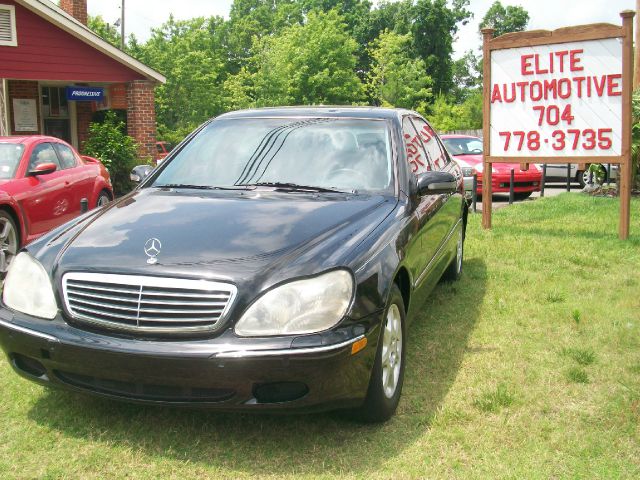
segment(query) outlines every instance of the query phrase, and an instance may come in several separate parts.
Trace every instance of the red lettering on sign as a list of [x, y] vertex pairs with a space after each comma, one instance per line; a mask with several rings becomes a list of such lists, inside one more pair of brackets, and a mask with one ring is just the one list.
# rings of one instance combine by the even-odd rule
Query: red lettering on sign
[[622, 78], [622, 74], [611, 74], [607, 76], [607, 94], [610, 96], [622, 96], [621, 86], [619, 82]]
[[571, 50], [570, 55], [569, 66], [570, 64], [570, 71], [581, 71], [585, 68], [579, 65], [581, 58], [577, 55], [583, 53], [583, 49], [579, 49], [575, 50]]
[[526, 55], [522, 55], [521, 58], [521, 74], [524, 75], [530, 75], [534, 73], [531, 69], [530, 71], [531, 65], [530, 60], [532, 59], [534, 55], [532, 54], [528, 54]]

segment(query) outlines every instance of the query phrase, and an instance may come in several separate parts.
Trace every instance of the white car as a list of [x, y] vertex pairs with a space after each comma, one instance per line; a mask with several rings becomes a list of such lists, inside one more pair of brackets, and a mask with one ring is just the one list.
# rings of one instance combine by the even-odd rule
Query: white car
[[[547, 164], [546, 169], [546, 183], [551, 182], [566, 182], [567, 176], [567, 164]], [[614, 182], [618, 175], [618, 165], [611, 164], [610, 171], [610, 179], [607, 175], [607, 168], [608, 164], [600, 164], [600, 174], [594, 174], [591, 182], [600, 184], [605, 183], [609, 180]], [[579, 169], [579, 164], [571, 164], [570, 175], [571, 181], [579, 183], [582, 189], [589, 181], [590, 172], [587, 163], [587, 168], [583, 170]]]

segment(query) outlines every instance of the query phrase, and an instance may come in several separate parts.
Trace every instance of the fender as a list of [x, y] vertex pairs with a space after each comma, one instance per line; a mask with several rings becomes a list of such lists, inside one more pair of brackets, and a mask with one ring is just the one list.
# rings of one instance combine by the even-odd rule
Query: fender
[[94, 165], [99, 169], [99, 173], [96, 175], [91, 196], [90, 208], [94, 208], [96, 206], [99, 194], [103, 190], [107, 190], [112, 200], [114, 199], [114, 195], [109, 173], [100, 160], [96, 158], [87, 156], [82, 156], [82, 159], [85, 164]]
[[19, 225], [17, 225], [20, 235], [20, 247], [23, 247], [27, 243], [28, 235], [28, 227], [26, 224], [25, 216], [23, 210], [18, 202], [10, 195], [4, 191], [0, 190], [0, 207], [11, 210], [17, 219]]

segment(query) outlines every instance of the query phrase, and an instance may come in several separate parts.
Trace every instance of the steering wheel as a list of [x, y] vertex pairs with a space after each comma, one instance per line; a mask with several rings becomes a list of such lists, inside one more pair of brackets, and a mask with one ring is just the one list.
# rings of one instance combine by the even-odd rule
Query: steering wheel
[[477, 148], [472, 150], [468, 153], [474, 154], [476, 153], [478, 154], [483, 153], [483, 150], [481, 149], [477, 149]]

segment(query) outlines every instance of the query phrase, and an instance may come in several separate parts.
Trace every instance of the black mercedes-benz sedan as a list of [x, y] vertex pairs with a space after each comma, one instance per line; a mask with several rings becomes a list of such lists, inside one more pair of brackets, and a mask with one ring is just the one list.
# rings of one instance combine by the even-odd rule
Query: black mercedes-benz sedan
[[88, 213], [29, 244], [12, 259], [5, 281], [0, 312], [0, 343], [16, 373], [41, 384], [135, 402], [263, 411], [351, 408], [364, 421], [384, 421], [394, 413], [401, 394], [408, 336], [407, 321], [442, 276], [455, 281], [461, 274], [467, 212], [460, 171], [429, 124], [415, 112], [396, 109], [341, 107], [301, 108], [243, 110], [222, 115], [204, 124], [183, 142], [129, 194], [103, 208]]

